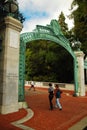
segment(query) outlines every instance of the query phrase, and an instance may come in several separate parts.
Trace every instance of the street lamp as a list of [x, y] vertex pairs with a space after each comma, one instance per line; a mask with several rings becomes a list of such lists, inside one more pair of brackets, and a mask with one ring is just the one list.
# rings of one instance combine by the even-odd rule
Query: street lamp
[[21, 13], [19, 12], [19, 8], [17, 0], [0, 0], [0, 21], [2, 21], [4, 17], [5, 19], [6, 16], [10, 16], [16, 19], [18, 19], [22, 24], [25, 20], [25, 19]]
[[5, 0], [3, 6], [4, 4], [4, 9], [8, 14], [9, 15], [13, 16], [12, 15], [18, 10], [18, 4], [17, 0]]

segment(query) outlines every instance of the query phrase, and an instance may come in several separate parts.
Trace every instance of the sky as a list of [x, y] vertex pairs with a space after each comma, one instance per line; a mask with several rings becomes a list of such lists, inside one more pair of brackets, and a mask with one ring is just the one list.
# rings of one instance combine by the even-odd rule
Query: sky
[[69, 29], [73, 27], [73, 20], [69, 20], [67, 17], [70, 13], [70, 10], [71, 4], [73, 0], [18, 0], [19, 6], [19, 11], [22, 13], [25, 18], [25, 23], [24, 21], [23, 26], [22, 33], [28, 32], [32, 32], [35, 29], [36, 25], [40, 25], [45, 26], [48, 24], [50, 24], [51, 20], [54, 19], [58, 20], [59, 14], [60, 16], [61, 11], [63, 12], [65, 17], [66, 17], [66, 20], [65, 22], [68, 24]]

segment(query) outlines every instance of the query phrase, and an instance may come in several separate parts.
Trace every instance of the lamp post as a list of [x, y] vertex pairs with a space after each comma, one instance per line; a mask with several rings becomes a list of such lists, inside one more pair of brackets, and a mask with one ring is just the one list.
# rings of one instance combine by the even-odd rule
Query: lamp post
[[8, 15], [13, 16], [14, 12], [15, 14], [18, 9], [18, 4], [17, 0], [5, 0], [3, 4], [3, 7], [5, 11], [6, 11]]
[[17, 0], [0, 0], [0, 21], [2, 21], [4, 17], [5, 19], [6, 16], [10, 16], [18, 20], [22, 23], [26, 20], [25, 19], [21, 13], [19, 12], [19, 8]]
[[17, 0], [0, 0], [0, 18], [3, 18], [7, 16], [7, 15], [14, 16], [14, 15], [18, 10], [18, 4]]

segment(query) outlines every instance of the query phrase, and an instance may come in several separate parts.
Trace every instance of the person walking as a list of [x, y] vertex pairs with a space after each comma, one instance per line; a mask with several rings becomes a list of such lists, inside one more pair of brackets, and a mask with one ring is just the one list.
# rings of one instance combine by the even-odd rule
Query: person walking
[[35, 88], [33, 80], [31, 83], [31, 86], [29, 90], [31, 90], [33, 88], [35, 92]]
[[50, 106], [50, 110], [53, 110], [53, 105], [52, 100], [54, 96], [54, 92], [53, 94], [54, 90], [51, 83], [49, 83], [48, 94], [49, 92], [49, 100]]
[[59, 88], [58, 84], [55, 85], [54, 93], [56, 100], [56, 107], [55, 105], [56, 109], [58, 106], [59, 110], [62, 110], [62, 106], [60, 102], [61, 94], [62, 92]]

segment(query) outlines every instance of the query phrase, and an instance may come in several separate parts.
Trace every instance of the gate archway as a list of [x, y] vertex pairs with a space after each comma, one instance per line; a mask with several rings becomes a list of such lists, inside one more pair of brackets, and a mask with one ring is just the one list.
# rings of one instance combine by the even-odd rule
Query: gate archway
[[61, 30], [60, 25], [59, 25], [57, 20], [51, 20], [50, 25], [45, 26], [37, 25], [35, 30], [33, 32], [29, 32], [21, 34], [20, 39], [20, 54], [19, 61], [20, 59], [19, 64], [19, 93], [18, 91], [19, 97], [19, 101], [23, 101], [25, 100], [24, 93], [24, 82], [25, 78], [24, 80], [25, 64], [25, 55], [26, 43], [30, 42], [34, 40], [45, 40], [52, 41], [60, 45], [66, 49], [70, 54], [73, 58], [74, 72], [74, 90], [75, 96], [78, 91], [78, 77], [77, 79], [78, 74], [77, 61], [76, 57], [70, 46], [69, 42], [63, 34]]

